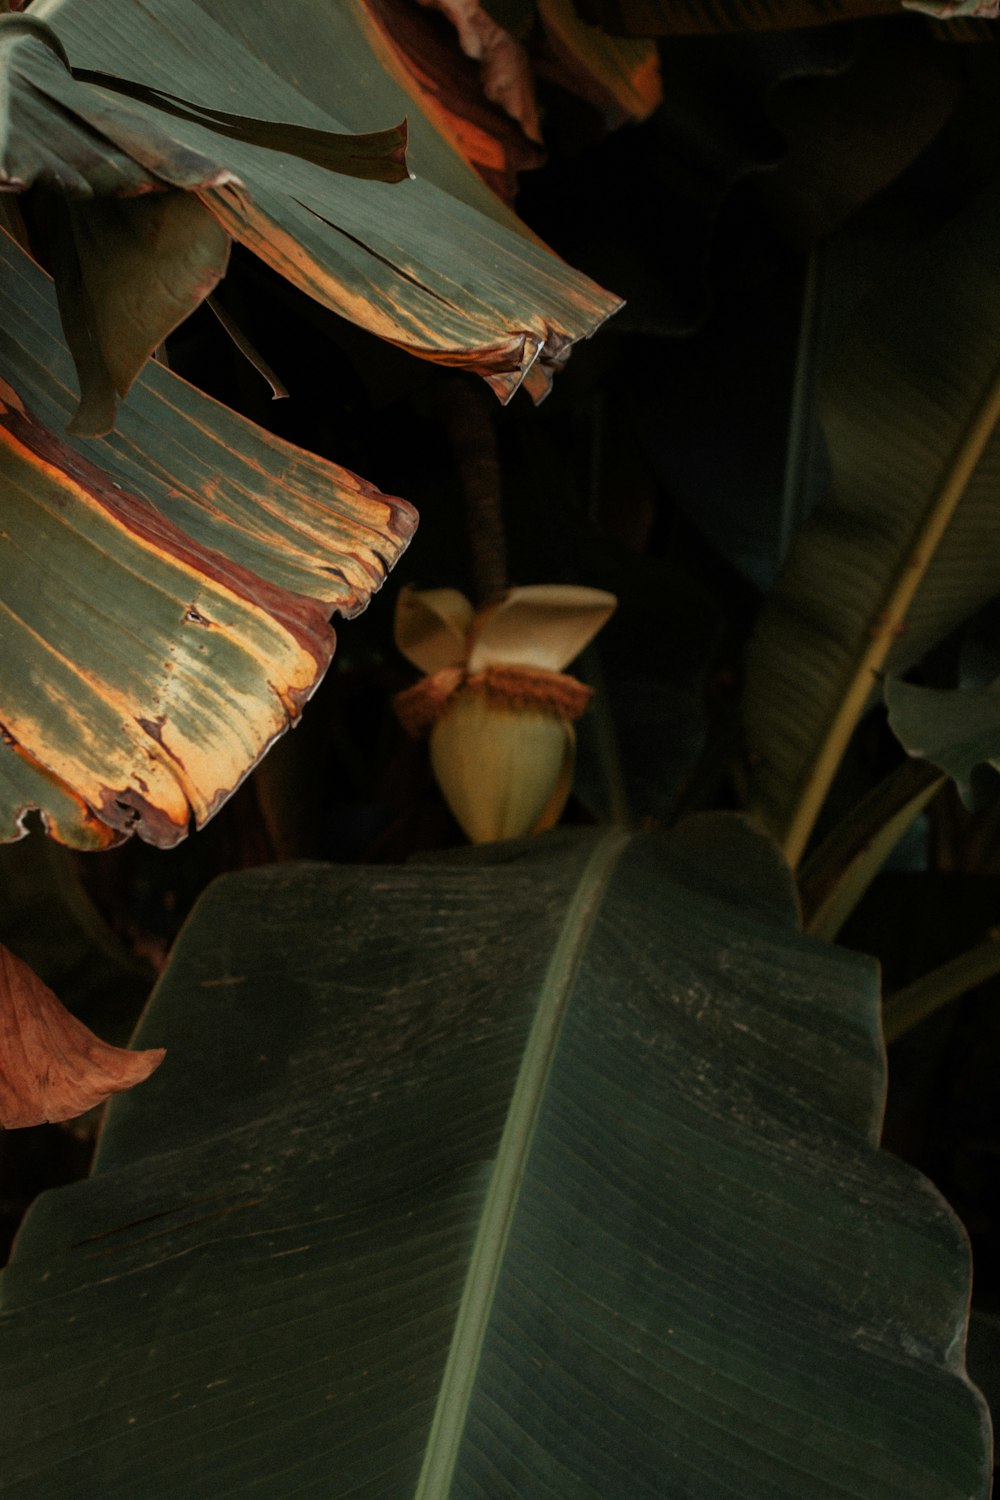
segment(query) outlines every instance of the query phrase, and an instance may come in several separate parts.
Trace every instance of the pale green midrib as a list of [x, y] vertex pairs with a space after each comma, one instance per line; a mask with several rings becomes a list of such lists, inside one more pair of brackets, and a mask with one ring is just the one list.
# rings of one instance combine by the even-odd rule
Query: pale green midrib
[[618, 827], [605, 834], [589, 856], [565, 916], [542, 983], [539, 1002], [511, 1100], [472, 1253], [414, 1500], [447, 1500], [518, 1195], [576, 974], [612, 873], [631, 835]]

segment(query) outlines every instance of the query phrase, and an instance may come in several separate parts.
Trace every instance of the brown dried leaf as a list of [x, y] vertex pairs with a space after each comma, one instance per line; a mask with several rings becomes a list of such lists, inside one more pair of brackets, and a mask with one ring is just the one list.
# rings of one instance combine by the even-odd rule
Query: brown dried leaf
[[[384, 65], [414, 99], [437, 131], [501, 200], [512, 208], [517, 195], [519, 172], [540, 166], [546, 157], [542, 144], [529, 136], [502, 104], [489, 99], [484, 91], [481, 64], [462, 51], [457, 32], [412, 0], [364, 0], [384, 50]], [[480, 208], [489, 215], [489, 209], [480, 201]], [[418, 161], [424, 156], [418, 143]]]
[[0, 1126], [9, 1129], [67, 1120], [103, 1102], [113, 1093], [123, 1091], [145, 1080], [165, 1057], [164, 1049], [130, 1051], [105, 1044], [69, 1013], [52, 992], [25, 963], [0, 944]]
[[421, 4], [443, 11], [455, 25], [462, 51], [481, 64], [483, 90], [487, 98], [501, 107], [517, 122], [530, 140], [541, 143], [542, 138], [531, 63], [523, 45], [496, 23], [476, 0], [420, 0]]

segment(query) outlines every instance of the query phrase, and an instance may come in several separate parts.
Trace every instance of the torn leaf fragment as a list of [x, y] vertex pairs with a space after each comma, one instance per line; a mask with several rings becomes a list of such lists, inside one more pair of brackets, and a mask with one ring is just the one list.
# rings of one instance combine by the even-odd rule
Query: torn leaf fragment
[[105, 1044], [67, 1010], [28, 965], [0, 944], [0, 1128], [13, 1129], [70, 1119], [105, 1101], [110, 1096], [145, 1080], [164, 1058], [164, 1048], [132, 1051]]

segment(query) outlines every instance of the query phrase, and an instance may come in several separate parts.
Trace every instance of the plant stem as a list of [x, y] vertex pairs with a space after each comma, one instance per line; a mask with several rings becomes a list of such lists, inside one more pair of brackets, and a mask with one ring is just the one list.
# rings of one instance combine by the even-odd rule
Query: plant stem
[[783, 839], [784, 854], [793, 868], [798, 864], [849, 741], [866, 706], [879, 674], [905, 622], [906, 616], [1000, 417], [1000, 372], [998, 368], [974, 416], [961, 437], [929, 507], [920, 530], [901, 567], [877, 620], [872, 622], [870, 639], [858, 660]]
[[798, 880], [805, 932], [832, 941], [892, 851], [947, 778], [926, 762], [907, 758], [849, 811], [805, 862]]
[[1000, 936], [984, 942], [952, 959], [886, 998], [883, 1007], [883, 1033], [887, 1043], [893, 1042], [922, 1020], [976, 986], [1000, 974]]
[[495, 399], [481, 382], [461, 377], [452, 383], [447, 409], [447, 422], [465, 502], [472, 574], [477, 603], [483, 603], [504, 590], [508, 585], [506, 543], [502, 504], [502, 485], [495, 430]]

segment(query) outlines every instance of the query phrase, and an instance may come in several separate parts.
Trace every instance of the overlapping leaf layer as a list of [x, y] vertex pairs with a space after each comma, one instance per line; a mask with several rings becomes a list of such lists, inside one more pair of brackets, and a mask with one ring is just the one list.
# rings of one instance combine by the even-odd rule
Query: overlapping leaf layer
[[959, 1225], [927, 1182], [876, 1146], [884, 1082], [874, 964], [800, 935], [787, 870], [769, 841], [727, 815], [695, 821], [665, 838], [592, 830], [406, 868], [277, 868], [224, 879], [201, 902], [172, 958], [137, 1040], [169, 1051], [139, 1096], [114, 1101], [92, 1180], [45, 1196], [32, 1209], [4, 1278], [0, 1344], [5, 1489], [14, 1500], [225, 1500], [239, 1496], [579, 1500], [732, 1500], [981, 1500], [988, 1493], [986, 1408], [962, 1373], [968, 1260]]
[[0, 753], [0, 836], [17, 838], [24, 810], [40, 806], [55, 836], [82, 847], [100, 846], [134, 829], [155, 843], [171, 844], [212, 813], [299, 712], [329, 661], [335, 643], [328, 616], [361, 610], [411, 536], [416, 518], [404, 502], [382, 495], [357, 477], [274, 438], [157, 367], [141, 378], [112, 437], [95, 442], [61, 436], [74, 402], [72, 365], [61, 336], [51, 283], [5, 235], [0, 250], [0, 365], [8, 379], [0, 388], [0, 467], [4, 498], [0, 536], [0, 722], [9, 742]]
[[800, 531], [777, 587], [763, 610], [748, 656], [746, 721], [756, 795], [770, 825], [797, 860], [852, 730], [876, 692], [882, 670], [902, 671], [995, 594], [1000, 583], [996, 538], [1000, 509], [1000, 282], [993, 252], [1000, 226], [1000, 192], [994, 186], [970, 203], [941, 232], [909, 254], [863, 304], [833, 361], [822, 390], [821, 410], [833, 471], [832, 490]]
[[[574, 341], [593, 332], [620, 302], [555, 256], [490, 192], [428, 119], [382, 28], [361, 0], [331, 7], [322, 0], [301, 0], [285, 11], [261, 0], [158, 0], [153, 5], [111, 0], [42, 0], [31, 15], [50, 26], [80, 78], [91, 78], [87, 102], [65, 102], [86, 114], [99, 107], [109, 115], [108, 131], [116, 135], [123, 111], [145, 164], [156, 170], [156, 145], [164, 135], [200, 160], [219, 164], [215, 181], [207, 178], [194, 189], [224, 228], [299, 287], [333, 310], [422, 357], [478, 371], [506, 398], [527, 378], [535, 395], [547, 389], [547, 374]], [[329, 165], [296, 148], [294, 131], [320, 137], [373, 132], [409, 117], [407, 157], [414, 179], [396, 185], [330, 172]]]

